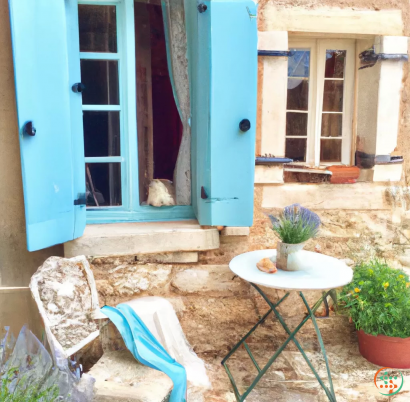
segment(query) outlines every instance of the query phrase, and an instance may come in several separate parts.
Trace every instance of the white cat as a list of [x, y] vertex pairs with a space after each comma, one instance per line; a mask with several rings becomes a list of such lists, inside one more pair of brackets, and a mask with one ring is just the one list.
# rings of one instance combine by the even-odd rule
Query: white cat
[[175, 205], [175, 192], [173, 182], [168, 180], [162, 179], [153, 179], [149, 185], [148, 193], [148, 197], [147, 204], [157, 207], [166, 206], [170, 206]]

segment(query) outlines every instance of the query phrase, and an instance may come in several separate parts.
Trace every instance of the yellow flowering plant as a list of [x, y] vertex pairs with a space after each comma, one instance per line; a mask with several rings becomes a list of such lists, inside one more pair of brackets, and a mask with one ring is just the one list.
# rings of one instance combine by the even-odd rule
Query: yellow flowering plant
[[340, 296], [339, 303], [342, 308], [349, 314], [355, 324], [357, 329], [361, 329], [366, 333], [374, 335], [382, 334], [388, 336], [405, 338], [410, 337], [410, 281], [408, 275], [404, 272], [400, 270], [391, 268], [386, 264], [378, 260], [374, 260], [367, 263], [361, 263], [355, 267], [354, 272], [353, 280], [349, 285], [345, 286]]

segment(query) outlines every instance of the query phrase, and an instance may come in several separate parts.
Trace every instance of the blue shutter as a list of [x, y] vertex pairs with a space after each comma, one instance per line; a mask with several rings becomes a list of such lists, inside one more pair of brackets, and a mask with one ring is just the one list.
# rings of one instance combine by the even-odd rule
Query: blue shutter
[[[71, 86], [80, 80], [77, 17], [77, 0], [9, 0], [12, 35], [17, 104], [24, 196], [28, 250], [33, 251], [71, 240], [81, 235], [85, 227], [85, 206], [73, 204], [85, 190], [81, 95], [71, 92]], [[24, 128], [30, 121], [37, 131], [34, 136], [28, 135]]]
[[[188, 22], [188, 31], [191, 36], [189, 44], [191, 67], [193, 130], [193, 160], [194, 206], [200, 225], [252, 226], [253, 217], [256, 111], [257, 93], [257, 30], [256, 7], [253, 1], [245, 0], [213, 0], [203, 2], [206, 6], [206, 10], [187, 10], [188, 18], [195, 19]], [[252, 127], [246, 132], [239, 130], [240, 122], [248, 118]]]

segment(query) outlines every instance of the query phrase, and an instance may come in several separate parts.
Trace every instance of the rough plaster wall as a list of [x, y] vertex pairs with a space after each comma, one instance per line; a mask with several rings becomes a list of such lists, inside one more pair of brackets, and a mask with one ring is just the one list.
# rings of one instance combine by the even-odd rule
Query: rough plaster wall
[[63, 255], [62, 247], [56, 247], [36, 252], [28, 253], [26, 245], [25, 220], [20, 161], [20, 156], [16, 109], [10, 29], [8, 4], [8, 0], [0, 0], [0, 136], [0, 287], [23, 286], [28, 286], [32, 273], [51, 255]]

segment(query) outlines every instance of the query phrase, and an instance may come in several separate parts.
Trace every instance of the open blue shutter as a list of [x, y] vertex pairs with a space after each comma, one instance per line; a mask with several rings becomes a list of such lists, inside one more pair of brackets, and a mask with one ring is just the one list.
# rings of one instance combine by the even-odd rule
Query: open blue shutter
[[[33, 251], [71, 240], [81, 235], [85, 227], [85, 205], [74, 205], [74, 201], [85, 193], [81, 95], [71, 92], [71, 86], [80, 80], [77, 17], [77, 0], [9, 0], [11, 21], [17, 104], [25, 209], [28, 250]], [[36, 130], [34, 137], [29, 135], [30, 127], [29, 121]]]
[[[251, 226], [253, 219], [256, 111], [257, 93], [257, 30], [256, 7], [253, 1], [245, 0], [213, 0], [202, 2], [207, 7], [200, 7], [196, 10], [195, 21], [188, 25], [192, 35], [190, 47], [192, 93], [193, 135], [194, 159], [193, 164], [194, 206], [200, 225]], [[251, 128], [247, 131], [240, 131], [240, 122], [245, 119], [250, 120]], [[194, 10], [190, 9], [187, 14], [193, 19]]]

